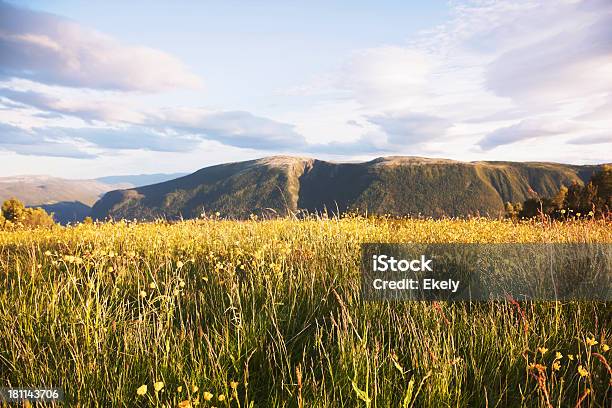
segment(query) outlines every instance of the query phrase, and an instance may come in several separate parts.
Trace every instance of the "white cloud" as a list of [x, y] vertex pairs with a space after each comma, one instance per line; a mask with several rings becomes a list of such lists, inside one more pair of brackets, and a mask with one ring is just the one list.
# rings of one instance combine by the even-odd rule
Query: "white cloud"
[[7, 88], [0, 88], [0, 97], [5, 98], [13, 102], [34, 108], [47, 113], [52, 113], [77, 117], [85, 121], [126, 122], [136, 123], [141, 121], [145, 118], [142, 114], [129, 107], [117, 100], [91, 100], [87, 98], [70, 98], [54, 96], [47, 92], [43, 92], [30, 89], [26, 90], [22, 90]]
[[248, 112], [240, 111], [214, 111], [198, 108], [184, 108], [180, 109], [169, 109], [152, 114], [146, 121], [146, 125], [197, 135], [205, 139], [218, 141], [230, 146], [266, 150], [274, 149], [283, 150], [290, 148], [297, 149], [303, 148], [306, 142], [303, 136], [295, 131], [293, 125], [254, 115]]
[[520, 141], [551, 136], [562, 135], [575, 129], [575, 127], [567, 123], [558, 124], [548, 119], [528, 119], [507, 127], [499, 128], [495, 130], [478, 142], [479, 146], [484, 150], [490, 150], [502, 145], [512, 144]]
[[[515, 1], [474, 1], [450, 4], [452, 19], [403, 44], [389, 45], [353, 52], [331, 82], [343, 106], [357, 105], [349, 115], [345, 112], [333, 127], [342, 131], [347, 123], [365, 125], [360, 134], [371, 136], [373, 124], [388, 137], [387, 149], [395, 149], [396, 153], [413, 153], [414, 143], [424, 143], [421, 149], [437, 149], [440, 155], [471, 157], [478, 153], [483, 159], [517, 157], [522, 151], [495, 147], [555, 136], [557, 147], [552, 150], [562, 161], [571, 157], [580, 162], [592, 155], [587, 143], [600, 143], [601, 135], [612, 130], [612, 118], [609, 114], [612, 97], [612, 3], [604, 0], [519, 0]], [[317, 121], [317, 110], [311, 109], [310, 122]], [[401, 112], [419, 112], [420, 117], [412, 117]], [[374, 154], [381, 144], [370, 144]], [[338, 135], [342, 144], [351, 142]], [[529, 146], [521, 143], [519, 150]], [[335, 102], [327, 97], [330, 105]]]
[[46, 84], [98, 89], [129, 91], [162, 91], [177, 88], [191, 88], [200, 86], [200, 79], [186, 68], [179, 60], [161, 51], [147, 47], [126, 45], [120, 43], [111, 37], [64, 18], [51, 14], [17, 7], [0, 1], [0, 75], [9, 78], [13, 77], [28, 79]]
[[21, 128], [7, 124], [0, 123], [0, 149], [25, 155], [87, 159], [96, 157], [80, 147], [76, 144], [56, 137], [49, 137], [43, 133], [31, 130], [25, 130]]
[[412, 112], [405, 113], [390, 113], [379, 115], [368, 116], [366, 120], [380, 127], [388, 136], [388, 141], [392, 144], [399, 145], [420, 143], [433, 140], [444, 136], [447, 129], [452, 126], [451, 122], [445, 119], [427, 114]]

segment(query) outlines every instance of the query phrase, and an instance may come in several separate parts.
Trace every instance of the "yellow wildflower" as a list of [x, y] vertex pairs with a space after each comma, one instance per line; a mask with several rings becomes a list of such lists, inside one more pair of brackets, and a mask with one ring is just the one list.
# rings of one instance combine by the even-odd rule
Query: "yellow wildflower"
[[145, 384], [141, 386], [137, 389], [137, 395], [139, 395], [141, 396], [146, 394], [147, 390], [147, 385]]
[[562, 359], [563, 356], [562, 353], [561, 353], [557, 351], [556, 354], [556, 359], [558, 360]]
[[605, 353], [606, 352], [609, 350], [610, 350], [610, 346], [609, 346], [606, 344], [602, 344], [602, 349]]
[[143, 290], [141, 291], [140, 292], [140, 296], [144, 298], [145, 297], [147, 296], [147, 292]]
[[548, 351], [548, 348], [542, 347], [538, 347], [537, 350], [539, 352], [543, 355]]
[[149, 285], [150, 290], [151, 289], [154, 289], [158, 286], [153, 282], [152, 281]]
[[185, 264], [181, 261], [177, 261], [176, 265], [178, 269], [179, 268], [182, 268], [184, 265]]
[[179, 401], [178, 408], [188, 408], [192, 407], [190, 400], [185, 400], [180, 402]]
[[156, 392], [157, 392], [161, 391], [164, 387], [164, 383], [160, 381], [154, 383], [154, 388]]
[[579, 365], [577, 370], [580, 376], [583, 377], [587, 377], [589, 374], [587, 370], [581, 365]]
[[198, 391], [199, 389], [200, 388], [196, 385], [193, 385], [191, 389], [192, 393], [194, 393]]
[[179, 393], [182, 392], [182, 386], [178, 386], [177, 388], [177, 392]]
[[561, 365], [559, 361], [554, 361], [552, 365], [552, 370], [555, 371], [559, 371], [559, 370], [561, 367]]
[[570, 354], [567, 355], [567, 356], [570, 361], [573, 361], [574, 359], [574, 355]]
[[237, 381], [231, 381], [230, 383], [230, 387], [234, 390], [236, 390], [239, 384]]
[[221, 394], [219, 395], [218, 396], [218, 400], [220, 401], [224, 401], [226, 397], [224, 396], [226, 395]]
[[213, 397], [214, 395], [212, 393], [208, 392], [204, 392], [202, 396], [205, 401], [210, 401]]
[[592, 338], [587, 338], [586, 340], [586, 344], [589, 346], [593, 346], [598, 344], [598, 340], [597, 342], [594, 337]]

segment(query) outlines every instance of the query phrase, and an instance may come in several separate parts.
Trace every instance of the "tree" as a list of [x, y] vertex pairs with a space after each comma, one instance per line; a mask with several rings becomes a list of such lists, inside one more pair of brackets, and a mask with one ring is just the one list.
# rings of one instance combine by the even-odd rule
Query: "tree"
[[601, 171], [592, 176], [591, 182], [597, 189], [597, 196], [601, 199], [602, 210], [608, 210], [612, 209], [612, 165], [604, 165]]
[[[540, 214], [547, 215], [554, 218], [564, 217], [564, 213], [573, 216], [601, 216], [609, 213], [612, 208], [612, 166], [605, 164], [600, 172], [595, 173], [587, 184], [583, 186], [576, 181], [568, 187], [562, 186], [557, 194], [551, 198], [531, 198], [525, 201], [522, 210], [517, 213], [520, 218], [532, 218]], [[507, 205], [506, 209], [508, 216], [512, 217], [512, 214], [518, 212], [511, 205]]]
[[52, 214], [48, 214], [43, 208], [26, 208], [24, 204], [19, 200], [15, 198], [11, 198], [3, 203], [1, 210], [4, 220], [0, 220], [3, 226], [6, 226], [6, 220], [11, 226], [20, 227], [49, 227], [55, 224]]
[[568, 192], [568, 188], [565, 186], [561, 186], [560, 190], [559, 191], [552, 199], [552, 203], [556, 210], [561, 209], [562, 209], [564, 205]]
[[27, 227], [52, 227], [55, 223], [52, 215], [48, 214], [44, 209], [40, 208], [27, 208], [24, 213], [25, 215], [23, 225]]
[[14, 223], [18, 222], [23, 219], [25, 208], [24, 204], [16, 198], [12, 198], [5, 201], [2, 206], [2, 212], [6, 220]]

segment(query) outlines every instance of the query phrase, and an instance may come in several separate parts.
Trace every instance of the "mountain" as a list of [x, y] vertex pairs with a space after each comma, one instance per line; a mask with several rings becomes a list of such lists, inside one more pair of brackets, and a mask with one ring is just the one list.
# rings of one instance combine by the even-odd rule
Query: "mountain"
[[168, 180], [184, 175], [185, 174], [163, 174], [147, 174], [103, 177], [98, 179], [89, 179], [77, 180], [38, 175], [27, 175], [7, 177], [0, 177], [0, 204], [10, 198], [17, 198], [30, 207], [41, 207], [50, 213], [54, 212], [54, 219], [61, 224], [65, 224], [69, 222], [80, 221], [90, 214], [91, 207], [106, 192], [117, 189], [130, 188]]
[[92, 217], [102, 219], [110, 216], [116, 219], [193, 218], [203, 213], [219, 212], [226, 217], [244, 218], [252, 214], [285, 214], [304, 210], [311, 212], [327, 210], [334, 213], [352, 209], [366, 210], [376, 214], [443, 216], [463, 216], [473, 214], [496, 216], [504, 213], [504, 202], [520, 202], [529, 197], [531, 189], [542, 196], [550, 196], [556, 193], [561, 185], [568, 185], [575, 181], [583, 184], [600, 167], [534, 162], [463, 162], [450, 160], [413, 157], [385, 157], [362, 163], [338, 163], [306, 158], [276, 156], [257, 160], [218, 165], [201, 169], [192, 174], [172, 180], [142, 187], [108, 192], [92, 207]]
[[64, 201], [78, 201], [91, 206], [99, 199], [102, 194], [113, 189], [133, 187], [129, 184], [114, 184], [104, 183], [94, 180], [76, 180], [59, 178], [47, 176], [24, 176], [0, 177], [0, 202], [12, 197], [16, 197], [29, 206], [34, 206], [59, 202]]

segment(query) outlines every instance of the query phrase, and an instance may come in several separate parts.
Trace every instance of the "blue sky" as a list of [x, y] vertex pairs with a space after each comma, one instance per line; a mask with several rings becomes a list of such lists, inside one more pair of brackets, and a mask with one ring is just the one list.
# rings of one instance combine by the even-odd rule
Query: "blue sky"
[[309, 156], [333, 160], [365, 160], [384, 155], [412, 155], [469, 160], [526, 160], [590, 163], [609, 161], [612, 143], [612, 7], [607, 0], [430, 1], [334, 2], [327, 1], [119, 2], [36, 1], [0, 2], [0, 160], [4, 163], [2, 175], [45, 174], [76, 178], [132, 173], [192, 171], [210, 164], [281, 154]]

